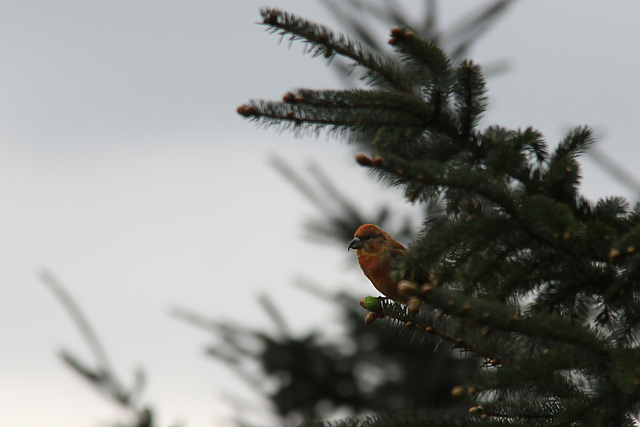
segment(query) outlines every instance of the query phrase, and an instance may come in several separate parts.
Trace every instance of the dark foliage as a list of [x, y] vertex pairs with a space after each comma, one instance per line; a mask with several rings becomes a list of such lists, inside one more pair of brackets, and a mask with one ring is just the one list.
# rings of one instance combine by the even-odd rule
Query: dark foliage
[[455, 406], [461, 403], [451, 397], [450, 389], [478, 368], [477, 360], [454, 356], [450, 347], [433, 341], [425, 342], [424, 337], [400, 325], [365, 325], [363, 321], [364, 310], [353, 302], [358, 299], [350, 295], [340, 294], [333, 296], [322, 296], [325, 300], [339, 308], [341, 323], [346, 328], [344, 335], [330, 340], [314, 332], [296, 336], [290, 333], [280, 315], [268, 299], [260, 300], [277, 325], [278, 333], [270, 333], [254, 329], [249, 329], [227, 322], [210, 321], [187, 311], [176, 311], [179, 317], [211, 332], [217, 342], [209, 347], [209, 354], [230, 365], [260, 393], [266, 395], [277, 413], [290, 426], [305, 420], [331, 416], [337, 413], [362, 413], [403, 409], [438, 408]]

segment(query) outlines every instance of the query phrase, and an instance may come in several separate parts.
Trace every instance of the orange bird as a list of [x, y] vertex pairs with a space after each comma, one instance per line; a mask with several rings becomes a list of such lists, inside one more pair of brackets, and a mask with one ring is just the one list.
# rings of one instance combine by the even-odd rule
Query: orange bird
[[398, 280], [394, 280], [392, 273], [392, 260], [407, 251], [405, 247], [399, 243], [383, 230], [374, 224], [364, 224], [359, 227], [354, 234], [354, 238], [349, 244], [348, 249], [355, 249], [359, 264], [365, 274], [376, 288], [383, 294], [394, 301], [405, 302], [407, 299], [399, 295], [398, 288]]

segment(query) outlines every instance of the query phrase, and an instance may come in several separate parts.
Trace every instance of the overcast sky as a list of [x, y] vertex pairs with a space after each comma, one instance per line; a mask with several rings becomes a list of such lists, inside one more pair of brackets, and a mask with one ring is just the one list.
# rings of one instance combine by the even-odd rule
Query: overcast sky
[[[366, 212], [372, 212], [385, 200], [398, 200], [398, 195], [380, 193], [354, 163], [350, 147], [326, 138], [303, 140], [254, 127], [236, 114], [235, 107], [251, 98], [278, 98], [289, 89], [340, 87], [340, 82], [322, 60], [302, 56], [300, 45], [289, 49], [256, 23], [262, 2], [170, 1], [8, 1], [0, 5], [0, 190], [2, 197], [0, 295], [0, 424], [15, 426], [81, 427], [114, 421], [119, 413], [61, 363], [56, 353], [63, 346], [89, 362], [91, 356], [66, 312], [37, 278], [43, 267], [54, 273], [79, 302], [101, 337], [121, 378], [130, 383], [134, 368], [143, 367], [150, 379], [142, 399], [156, 406], [160, 427], [180, 422], [189, 426], [218, 425], [231, 413], [222, 396], [227, 391], [251, 398], [250, 390], [203, 354], [208, 335], [169, 316], [171, 307], [184, 307], [217, 319], [234, 319], [257, 327], [267, 320], [255, 300], [265, 292], [275, 300], [297, 332], [328, 323], [326, 313], [308, 308], [317, 301], [292, 285], [302, 275], [333, 290], [343, 286], [366, 295], [374, 292], [343, 248], [304, 243], [301, 225], [317, 211], [267, 163], [275, 152], [303, 173], [310, 160], [322, 164]], [[553, 143], [572, 125], [591, 124], [601, 137], [597, 146], [634, 174], [640, 150], [635, 127], [639, 113], [640, 87], [637, 83], [640, 3], [626, 1], [520, 0], [476, 46], [471, 56], [480, 63], [508, 59], [511, 71], [489, 80], [490, 110], [483, 123], [516, 127], [537, 126]], [[613, 195], [634, 196], [588, 159], [584, 159], [584, 192], [591, 198]], [[331, 25], [333, 21], [316, 1], [274, 0], [271, 4]], [[445, 24], [454, 20], [474, 2], [448, 0], [442, 9]], [[408, 7], [422, 2], [406, 0]]]

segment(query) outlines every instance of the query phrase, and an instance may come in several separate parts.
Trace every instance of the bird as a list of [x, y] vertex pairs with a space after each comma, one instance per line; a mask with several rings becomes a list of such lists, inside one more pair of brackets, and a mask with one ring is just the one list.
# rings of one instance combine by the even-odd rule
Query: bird
[[407, 251], [405, 247], [394, 239], [387, 233], [375, 224], [363, 224], [356, 231], [353, 238], [348, 245], [348, 250], [354, 249], [360, 266], [365, 275], [371, 282], [377, 290], [387, 297], [397, 302], [406, 302], [406, 298], [399, 293], [398, 286], [399, 281], [394, 279], [392, 272], [393, 267], [392, 262], [393, 260]]

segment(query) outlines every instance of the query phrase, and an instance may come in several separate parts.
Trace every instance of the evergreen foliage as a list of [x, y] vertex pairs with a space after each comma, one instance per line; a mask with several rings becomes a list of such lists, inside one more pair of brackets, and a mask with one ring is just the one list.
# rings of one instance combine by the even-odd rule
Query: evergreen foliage
[[[210, 321], [188, 311], [178, 310], [175, 315], [211, 333], [215, 340], [207, 349], [208, 354], [226, 363], [257, 392], [267, 397], [282, 425], [295, 426], [306, 420], [342, 414], [370, 413], [376, 411], [389, 412], [402, 409], [432, 409], [459, 406], [461, 402], [451, 397], [450, 390], [477, 369], [475, 361], [452, 356], [449, 349], [434, 342], [426, 342], [410, 328], [400, 332], [381, 322], [367, 326], [362, 320], [364, 311], [355, 303], [352, 294], [320, 295], [323, 300], [339, 307], [340, 322], [346, 329], [343, 336], [329, 340], [315, 331], [299, 335], [291, 333], [283, 317], [268, 298], [261, 298], [260, 302], [276, 326], [276, 333], [242, 327], [229, 321]], [[241, 418], [250, 418], [241, 411], [238, 425], [253, 425]]]
[[579, 195], [580, 171], [578, 159], [594, 141], [587, 127], [575, 128], [552, 150], [535, 129], [513, 130], [497, 126], [479, 129], [478, 125], [487, 104], [485, 84], [480, 68], [468, 60], [454, 66], [439, 47], [407, 28], [392, 28], [390, 42], [402, 62], [390, 61], [363, 45], [305, 20], [272, 8], [261, 11], [265, 25], [275, 32], [307, 43], [309, 53], [329, 58], [339, 54], [364, 70], [364, 80], [372, 89], [324, 91], [297, 90], [287, 93], [280, 102], [253, 101], [238, 108], [239, 113], [261, 125], [275, 125], [300, 133], [325, 131], [343, 138], [375, 132], [371, 153], [357, 156], [358, 163], [404, 191], [410, 203], [438, 202], [441, 210], [426, 220], [398, 267], [398, 275], [411, 283], [404, 288], [411, 300], [407, 306], [385, 300], [365, 307], [426, 337], [447, 341], [486, 362], [485, 368], [471, 375], [450, 391], [465, 402], [467, 409], [384, 413], [332, 422], [309, 422], [304, 425], [514, 425], [630, 426], [638, 412], [640, 374], [638, 289], [640, 208], [620, 199], [606, 199], [591, 203]]
[[[451, 63], [458, 64], [463, 60], [471, 47], [478, 42], [491, 26], [514, 4], [514, 0], [488, 0], [444, 28], [441, 24], [440, 2], [436, 0], [426, 0], [422, 2], [424, 14], [416, 14], [413, 8], [407, 10], [400, 2], [384, 0], [319, 0], [332, 14], [348, 32], [356, 37], [357, 41], [341, 38], [357, 45], [359, 50], [366, 49], [370, 55], [387, 64], [397, 64], [403, 60], [391, 50], [384, 35], [377, 32], [374, 28], [398, 26], [412, 28], [413, 32], [438, 45], [447, 53]], [[410, 226], [397, 227], [398, 217], [401, 213], [397, 206], [382, 206], [375, 215], [362, 212], [359, 208], [348, 203], [342, 191], [335, 192], [326, 176], [320, 176], [317, 165], [310, 173], [318, 182], [320, 187], [317, 191], [307, 184], [303, 176], [293, 173], [291, 168], [279, 160], [276, 165], [290, 182], [301, 190], [324, 213], [321, 218], [309, 222], [306, 228], [310, 236], [323, 241], [333, 240], [336, 244], [342, 245], [344, 241], [351, 239], [355, 229], [364, 222], [373, 222], [388, 230], [393, 229], [393, 235], [406, 241], [411, 238]], [[331, 67], [344, 82], [346, 87], [360, 86], [368, 72], [357, 66], [351, 58], [330, 54]], [[350, 140], [359, 150], [370, 151], [375, 134], [374, 130], [365, 131], [350, 135]], [[508, 70], [505, 59], [484, 65], [483, 70], [485, 75], [494, 75]], [[327, 212], [327, 203], [339, 208]], [[392, 211], [393, 225], [386, 222]], [[427, 212], [431, 212], [431, 206], [425, 206]], [[287, 33], [281, 33], [283, 37], [287, 37]], [[324, 31], [331, 32], [326, 27]]]

